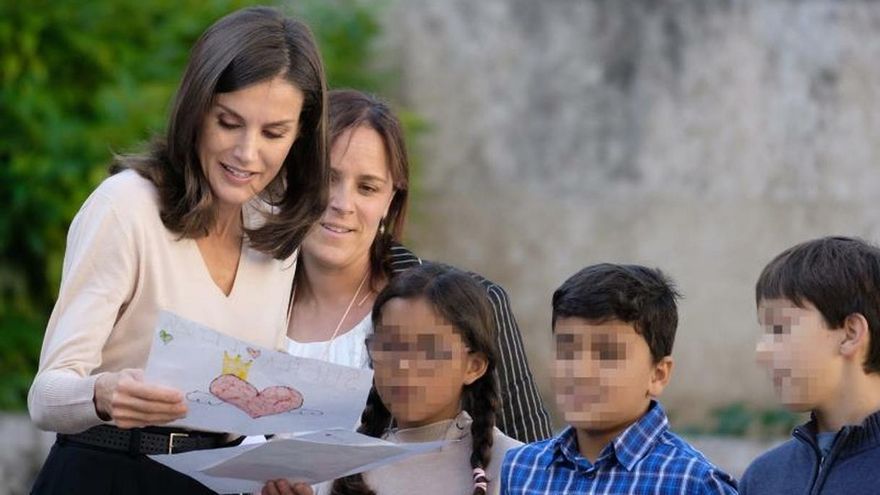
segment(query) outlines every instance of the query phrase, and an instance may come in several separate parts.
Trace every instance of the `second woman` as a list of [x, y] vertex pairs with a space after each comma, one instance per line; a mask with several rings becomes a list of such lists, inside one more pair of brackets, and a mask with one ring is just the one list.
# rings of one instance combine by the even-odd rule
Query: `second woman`
[[[329, 96], [328, 129], [330, 148], [330, 190], [328, 207], [303, 241], [293, 289], [292, 311], [288, 333], [290, 353], [364, 368], [370, 364], [364, 339], [372, 332], [370, 314], [375, 296], [394, 275], [420, 263], [420, 259], [400, 244], [407, 212], [409, 169], [407, 153], [399, 120], [382, 101], [356, 91], [331, 91]], [[520, 333], [504, 289], [478, 275], [472, 274], [488, 293], [497, 329], [497, 341], [500, 353], [497, 374], [501, 398], [498, 426], [505, 434], [524, 442], [530, 442], [551, 436], [550, 423], [527, 363]]]

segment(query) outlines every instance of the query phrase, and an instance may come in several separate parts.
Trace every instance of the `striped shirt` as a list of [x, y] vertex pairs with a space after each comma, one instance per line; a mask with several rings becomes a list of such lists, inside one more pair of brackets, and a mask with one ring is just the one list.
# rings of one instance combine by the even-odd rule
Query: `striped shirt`
[[[508, 436], [522, 442], [532, 442], [552, 437], [549, 416], [544, 406], [528, 364], [519, 328], [510, 307], [509, 297], [501, 286], [475, 273], [470, 274], [486, 289], [493, 310], [497, 333], [499, 352], [499, 362], [496, 367], [496, 371], [501, 399], [501, 408], [497, 423], [497, 427]], [[396, 274], [421, 263], [420, 259], [405, 247], [400, 245], [391, 245], [389, 258], [392, 274]]]
[[654, 495], [711, 494], [737, 494], [736, 482], [727, 474], [712, 464], [700, 453], [678, 436], [669, 431], [667, 417], [659, 403], [653, 401], [648, 411], [602, 449], [594, 464], [579, 453], [575, 428], [569, 426], [554, 438], [508, 451], [503, 462], [501, 478], [501, 494], [650, 494]]

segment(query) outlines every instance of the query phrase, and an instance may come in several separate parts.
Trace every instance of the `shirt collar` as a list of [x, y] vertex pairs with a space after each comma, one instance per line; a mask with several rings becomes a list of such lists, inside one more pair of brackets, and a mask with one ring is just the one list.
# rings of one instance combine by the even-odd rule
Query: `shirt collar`
[[661, 435], [668, 431], [668, 420], [664, 410], [659, 402], [652, 400], [648, 410], [642, 417], [631, 425], [612, 441], [614, 452], [619, 463], [629, 471], [633, 469], [636, 463], [644, 457], [654, 446]]
[[[597, 465], [606, 459], [616, 459], [618, 463], [628, 471], [632, 470], [637, 462], [643, 458], [654, 446], [662, 434], [668, 431], [668, 420], [665, 412], [659, 402], [652, 400], [649, 406], [648, 411], [605, 446], [596, 460]], [[568, 425], [551, 443], [552, 454], [547, 466], [564, 458], [576, 466], [588, 468], [593, 465], [580, 454], [577, 442], [576, 429]]]
[[[859, 425], [845, 425], [838, 433], [838, 437], [841, 437], [846, 441], [843, 450], [850, 451], [880, 445], [880, 411], [876, 411], [864, 419]], [[806, 423], [796, 427], [793, 433], [795, 437], [799, 437], [807, 439], [811, 443], [818, 445], [817, 438], [818, 427], [815, 413], [811, 413], [810, 420]], [[838, 438], [835, 443], [840, 439]]]
[[444, 420], [419, 427], [407, 428], [392, 428], [386, 433], [385, 438], [396, 443], [410, 443], [436, 441], [440, 440], [451, 441], [460, 440], [470, 435], [470, 428], [473, 422], [472, 418], [466, 411], [462, 410], [455, 418], [448, 420]]
[[565, 460], [578, 467], [589, 468], [591, 465], [588, 460], [581, 455], [578, 448], [576, 429], [571, 426], [567, 426], [560, 434], [555, 437], [551, 443], [550, 447], [552, 455], [549, 457], [547, 467], [549, 468], [553, 463]]

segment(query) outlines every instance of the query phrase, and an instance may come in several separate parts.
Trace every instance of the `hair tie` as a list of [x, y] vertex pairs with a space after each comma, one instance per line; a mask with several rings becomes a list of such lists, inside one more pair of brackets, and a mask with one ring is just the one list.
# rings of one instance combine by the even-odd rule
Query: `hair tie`
[[474, 490], [481, 489], [484, 493], [488, 493], [488, 480], [485, 472], [481, 467], [473, 468]]

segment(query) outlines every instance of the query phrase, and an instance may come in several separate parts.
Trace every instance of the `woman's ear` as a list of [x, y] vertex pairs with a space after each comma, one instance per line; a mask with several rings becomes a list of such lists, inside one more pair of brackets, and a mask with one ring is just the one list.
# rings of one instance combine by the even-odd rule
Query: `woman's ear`
[[673, 357], [669, 356], [666, 356], [656, 363], [653, 367], [648, 386], [647, 395], [650, 397], [658, 397], [669, 383], [674, 365]]
[[488, 368], [488, 358], [481, 352], [472, 352], [468, 354], [464, 379], [464, 385], [471, 385], [485, 374]]
[[869, 324], [864, 316], [859, 313], [853, 313], [846, 317], [843, 324], [843, 338], [840, 344], [840, 353], [845, 357], [862, 359], [862, 355], [868, 347], [870, 336]]

